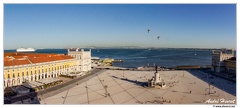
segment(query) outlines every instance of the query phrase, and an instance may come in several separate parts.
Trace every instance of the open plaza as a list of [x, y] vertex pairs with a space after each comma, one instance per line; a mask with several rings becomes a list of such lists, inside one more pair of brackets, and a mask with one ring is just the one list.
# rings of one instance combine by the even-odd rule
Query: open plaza
[[[153, 88], [148, 86], [148, 80], [154, 76], [154, 71], [115, 70], [102, 70], [105, 72], [98, 73], [89, 79], [65, 90], [61, 92], [48, 97], [43, 98], [39, 100], [40, 104], [236, 104], [236, 83], [214, 76], [208, 74], [197, 70], [191, 70], [163, 71], [159, 71], [161, 79], [166, 82], [166, 87], [157, 87]], [[41, 98], [41, 96], [38, 97]]]

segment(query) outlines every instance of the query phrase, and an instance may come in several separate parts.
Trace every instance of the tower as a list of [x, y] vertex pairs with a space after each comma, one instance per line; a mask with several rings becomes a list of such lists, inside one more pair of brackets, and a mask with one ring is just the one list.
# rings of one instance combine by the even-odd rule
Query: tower
[[91, 70], [91, 49], [88, 50], [90, 51], [84, 51], [84, 49], [79, 50], [79, 48], [76, 48], [75, 51], [70, 51], [72, 50], [68, 49], [68, 55], [75, 58], [76, 60], [77, 58], [77, 63], [75, 68], [77, 71], [81, 71], [86, 72]]

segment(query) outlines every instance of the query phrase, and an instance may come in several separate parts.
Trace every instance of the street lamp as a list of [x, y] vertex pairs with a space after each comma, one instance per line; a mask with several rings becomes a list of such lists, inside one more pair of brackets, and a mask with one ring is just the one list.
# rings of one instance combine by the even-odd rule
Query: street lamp
[[183, 71], [183, 78], [184, 76], [184, 69]]
[[213, 82], [210, 82], [209, 85], [209, 96], [210, 94], [210, 87], [212, 83], [213, 85]]
[[210, 82], [209, 84], [209, 96], [210, 94]]

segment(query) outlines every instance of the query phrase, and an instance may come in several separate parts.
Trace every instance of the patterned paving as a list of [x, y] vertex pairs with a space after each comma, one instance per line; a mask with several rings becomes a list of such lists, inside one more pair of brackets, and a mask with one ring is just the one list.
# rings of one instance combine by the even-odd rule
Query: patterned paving
[[[139, 82], [145, 82], [153, 76], [154, 72], [144, 71], [133, 71], [111, 70], [107, 70], [100, 74], [95, 76], [87, 81], [65, 91], [40, 101], [41, 104], [207, 104], [206, 101], [210, 99], [212, 100], [215, 99], [236, 100], [236, 96], [233, 95], [217, 87], [211, 86], [211, 93], [209, 96], [209, 87], [208, 83], [203, 80], [198, 78], [200, 76], [204, 76], [206, 73], [196, 74], [190, 74], [193, 72], [181, 71], [160, 71], [162, 78], [168, 83], [167, 88], [159, 88], [161, 89], [154, 88], [150, 88], [139, 85]], [[221, 86], [224, 86], [232, 88], [227, 90], [236, 90], [236, 85], [229, 85], [228, 82], [222, 79], [215, 78], [213, 81], [217, 83], [221, 82]], [[184, 77], [182, 76], [184, 72]], [[198, 75], [198, 77], [195, 76]]]

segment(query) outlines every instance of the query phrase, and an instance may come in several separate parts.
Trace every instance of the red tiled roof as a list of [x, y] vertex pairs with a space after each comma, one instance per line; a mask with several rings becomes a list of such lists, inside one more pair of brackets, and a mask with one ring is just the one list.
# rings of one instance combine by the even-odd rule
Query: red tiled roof
[[13, 59], [15, 60], [5, 61], [4, 62], [4, 66], [9, 66], [20, 65], [29, 64], [31, 63], [27, 60], [17, 60]]
[[[70, 59], [74, 58], [66, 55], [60, 54], [46, 54], [30, 53], [19, 53], [13, 52], [15, 53], [4, 53], [4, 66], [12, 66], [17, 65], [30, 64], [29, 60], [30, 61], [33, 63], [49, 62], [53, 61], [69, 59]], [[15, 59], [12, 59], [13, 57]], [[11, 56], [12, 58], [10, 58]]]

